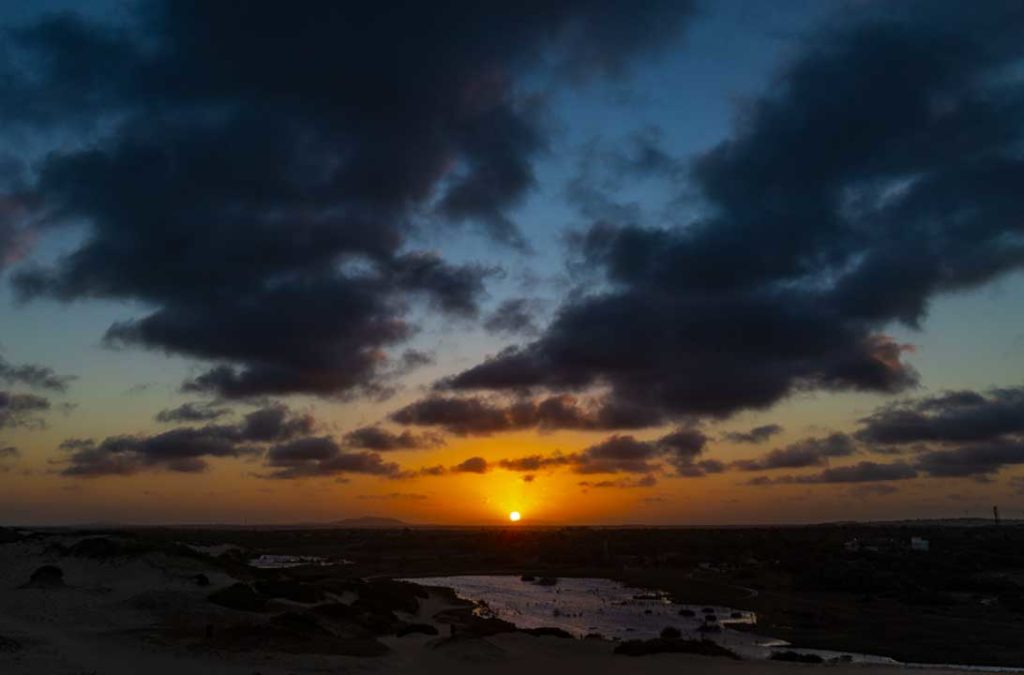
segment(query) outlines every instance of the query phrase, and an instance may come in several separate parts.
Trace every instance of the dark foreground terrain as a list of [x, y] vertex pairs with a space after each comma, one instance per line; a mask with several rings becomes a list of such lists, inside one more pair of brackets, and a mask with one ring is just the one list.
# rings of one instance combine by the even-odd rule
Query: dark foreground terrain
[[343, 579], [498, 573], [610, 577], [638, 586], [668, 590], [681, 602], [722, 604], [758, 612], [757, 633], [786, 639], [798, 647], [852, 651], [882, 655], [908, 662], [1024, 666], [1024, 527], [1015, 524], [925, 523], [724, 529], [566, 528], [306, 528], [302, 529], [170, 528], [96, 530], [80, 534], [125, 536], [140, 547], [167, 547], [183, 541], [193, 545], [233, 545], [239, 548], [220, 555], [227, 568], [260, 554], [318, 556], [352, 563], [321, 568], [311, 566], [288, 570], [289, 577], [320, 583], [327, 577]]

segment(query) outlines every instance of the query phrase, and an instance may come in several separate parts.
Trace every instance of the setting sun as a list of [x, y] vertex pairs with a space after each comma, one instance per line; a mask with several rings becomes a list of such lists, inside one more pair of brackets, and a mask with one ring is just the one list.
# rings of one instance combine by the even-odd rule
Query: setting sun
[[513, 522], [518, 522], [521, 518], [521, 514], [517, 511], [513, 511], [509, 513], [509, 520]]

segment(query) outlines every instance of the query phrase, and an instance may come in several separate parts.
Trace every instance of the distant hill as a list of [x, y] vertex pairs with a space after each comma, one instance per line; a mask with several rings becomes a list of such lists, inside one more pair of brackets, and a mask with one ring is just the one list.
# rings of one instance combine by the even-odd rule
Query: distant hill
[[372, 528], [376, 529], [395, 528], [402, 528], [410, 526], [403, 521], [393, 518], [366, 516], [362, 517], [343, 519], [329, 523], [330, 527], [347, 528]]

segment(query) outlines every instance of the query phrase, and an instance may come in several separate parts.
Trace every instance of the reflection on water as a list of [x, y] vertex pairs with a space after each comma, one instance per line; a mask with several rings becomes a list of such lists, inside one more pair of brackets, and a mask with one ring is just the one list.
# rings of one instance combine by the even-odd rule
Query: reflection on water
[[[739, 609], [712, 605], [690, 605], [673, 603], [665, 593], [631, 588], [613, 580], [594, 578], [561, 578], [553, 585], [523, 580], [519, 577], [503, 575], [481, 575], [408, 579], [421, 585], [450, 587], [461, 597], [481, 603], [481, 611], [508, 621], [522, 628], [550, 626], [561, 628], [579, 637], [595, 632], [609, 639], [645, 639], [657, 637], [665, 627], [676, 627], [686, 639], [710, 639], [746, 658], [768, 658], [772, 651], [789, 644], [784, 641], [729, 628], [738, 624], [756, 625], [756, 613]], [[824, 658], [854, 662], [894, 664], [894, 660], [883, 657], [815, 650], [798, 650], [817, 653]]]
[[410, 579], [419, 584], [451, 587], [462, 597], [482, 603], [483, 611], [525, 628], [556, 626], [580, 637], [596, 632], [607, 638], [628, 639], [657, 637], [665, 626], [674, 626], [689, 638], [709, 637], [725, 644], [735, 638], [750, 642], [762, 639], [747, 633], [727, 630], [730, 624], [756, 624], [756, 615], [752, 612], [720, 606], [675, 604], [663, 593], [631, 588], [613, 580], [594, 578], [561, 578], [553, 585], [521, 580], [518, 576], [458, 576]]
[[311, 565], [314, 566], [322, 566], [338, 564], [351, 564], [351, 561], [345, 560], [329, 560], [322, 557], [314, 556], [298, 556], [284, 555], [264, 554], [247, 561], [250, 566], [262, 569], [274, 569], [287, 568]]

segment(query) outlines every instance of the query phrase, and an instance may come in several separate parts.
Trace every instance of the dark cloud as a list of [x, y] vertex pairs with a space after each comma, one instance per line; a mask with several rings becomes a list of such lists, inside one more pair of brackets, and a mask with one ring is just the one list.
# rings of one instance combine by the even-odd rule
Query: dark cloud
[[568, 429], [591, 430], [621, 429], [646, 427], [654, 423], [648, 411], [606, 402], [581, 401], [570, 395], [551, 396], [534, 400], [526, 399], [506, 401], [481, 397], [449, 397], [432, 395], [398, 410], [390, 417], [396, 422], [407, 425], [436, 426], [456, 435], [486, 435], [494, 433], [535, 428], [546, 430]]
[[359, 495], [358, 499], [362, 500], [379, 501], [424, 501], [430, 498], [426, 495], [415, 493], [409, 493], [394, 492], [378, 495]]
[[615, 480], [591, 481], [582, 481], [577, 484], [585, 488], [640, 488], [653, 487], [658, 483], [655, 475], [649, 474], [640, 478], [632, 479], [627, 478]]
[[397, 374], [406, 374], [418, 368], [432, 364], [436, 361], [433, 355], [429, 353], [414, 349], [407, 349], [402, 352], [397, 369]]
[[677, 463], [676, 466], [677, 475], [684, 477], [702, 477], [710, 474], [721, 473], [725, 471], [728, 466], [723, 462], [711, 459], [687, 463]]
[[865, 498], [891, 495], [899, 492], [899, 488], [887, 483], [880, 483], [878, 484], [868, 484], [856, 485], [849, 490], [850, 494], [859, 498]]
[[639, 179], [659, 178], [675, 181], [685, 177], [685, 163], [667, 153], [664, 148], [663, 134], [658, 128], [649, 127], [637, 131], [618, 143], [611, 143], [602, 138], [591, 139], [582, 148], [577, 159], [576, 174], [566, 183], [565, 196], [584, 218], [593, 221], [620, 222], [641, 222], [646, 215], [642, 206], [634, 201], [624, 201], [616, 195], [626, 185]]
[[200, 422], [213, 420], [229, 414], [228, 409], [207, 403], [188, 402], [176, 407], [160, 411], [155, 417], [157, 421], [165, 423], [174, 422]]
[[533, 335], [539, 332], [535, 321], [540, 311], [537, 301], [526, 298], [514, 298], [503, 301], [484, 321], [484, 327], [489, 333], [505, 335]]
[[877, 463], [869, 461], [863, 461], [853, 465], [828, 468], [816, 474], [794, 476], [790, 475], [775, 477], [761, 476], [750, 480], [745, 484], [757, 486], [780, 484], [867, 483], [879, 481], [892, 481], [907, 480], [915, 478], [919, 475], [917, 470], [912, 466], [904, 462], [884, 463]]
[[28, 364], [16, 366], [10, 363], [0, 356], [0, 380], [9, 384], [20, 384], [34, 388], [62, 392], [66, 391], [68, 384], [76, 377], [58, 375], [51, 368], [35, 364]]
[[852, 438], [843, 433], [835, 433], [826, 437], [805, 439], [773, 450], [758, 459], [740, 460], [733, 463], [733, 467], [746, 471], [753, 471], [826, 465], [830, 458], [849, 456], [857, 452], [857, 447]]
[[512, 459], [503, 459], [499, 460], [498, 465], [500, 468], [511, 471], [524, 472], [535, 472], [544, 469], [554, 468], [568, 465], [573, 462], [574, 457], [556, 454], [551, 456], [533, 455]]
[[709, 460], [697, 461], [698, 457], [704, 452], [708, 439], [704, 433], [696, 429], [688, 428], [681, 428], [660, 438], [655, 442], [658, 448], [680, 476], [693, 477], [699, 477], [709, 473], [717, 473], [724, 470], [724, 464], [716, 460]]
[[903, 358], [909, 348], [882, 333], [894, 321], [916, 328], [934, 296], [980, 285], [1024, 264], [1023, 191], [1024, 96], [1019, 78], [1006, 75], [1024, 54], [1024, 8], [1016, 1], [997, 2], [977, 6], [954, 2], [866, 3], [838, 17], [806, 41], [766, 94], [750, 103], [735, 133], [692, 164], [688, 186], [703, 212], [674, 227], [643, 227], [619, 221], [597, 223], [572, 242], [581, 267], [604, 275], [567, 300], [539, 339], [502, 353], [444, 382], [454, 390], [519, 390], [538, 387], [573, 392], [607, 386], [614, 400], [651, 410], [655, 416], [726, 416], [741, 410], [763, 409], [796, 392], [815, 390], [899, 392], [916, 383], [916, 374]]
[[574, 458], [574, 470], [578, 473], [651, 473], [659, 468], [656, 462], [660, 459], [660, 450], [654, 443], [639, 440], [629, 435], [615, 435], [602, 442], [587, 448]]
[[286, 479], [334, 476], [351, 473], [381, 476], [394, 476], [400, 472], [399, 466], [391, 462], [386, 462], [375, 452], [346, 452], [330, 437], [310, 437], [297, 439], [271, 447], [267, 453], [266, 464], [271, 470], [265, 477], [276, 479]]
[[1005, 467], [1024, 464], [1024, 439], [1010, 439], [971, 444], [948, 449], [940, 449], [923, 452], [916, 457], [915, 466], [929, 475], [940, 477], [988, 477]]
[[864, 442], [897, 445], [925, 442], [952, 443], [987, 441], [1014, 434], [1024, 434], [1024, 387], [1010, 387], [991, 390], [984, 394], [972, 391], [956, 391], [912, 401], [907, 401], [884, 407], [862, 420], [862, 429], [855, 435]]
[[977, 480], [988, 480], [1005, 467], [1024, 463], [1024, 387], [1017, 386], [992, 389], [984, 393], [968, 390], [959, 390], [883, 406], [861, 421], [861, 428], [855, 435], [862, 442], [872, 444], [875, 451], [893, 454], [913, 454], [913, 466], [927, 475], [941, 477], [971, 477]]
[[387, 451], [432, 448], [444, 444], [444, 439], [434, 434], [414, 434], [408, 431], [398, 433], [375, 426], [358, 428], [344, 436], [344, 441], [347, 446], [377, 451]]
[[914, 468], [902, 462], [896, 462], [888, 464], [864, 461], [848, 466], [828, 468], [815, 477], [811, 482], [838, 483], [884, 481], [903, 480], [914, 478], [918, 475]]
[[249, 441], [268, 442], [288, 439], [312, 433], [316, 426], [316, 420], [309, 414], [295, 414], [287, 407], [281, 404], [274, 404], [256, 410], [245, 415], [237, 432], [242, 439]]
[[[30, 248], [33, 237], [33, 219], [31, 204], [23, 195], [18, 194], [14, 189], [7, 194], [0, 194], [0, 272], [4, 271], [8, 266], [20, 260]], [[6, 167], [5, 157], [0, 154], [0, 190], [4, 190]]]
[[489, 468], [489, 463], [482, 457], [476, 456], [467, 459], [460, 463], [451, 467], [451, 471], [457, 473], [475, 473], [482, 474], [487, 472]]
[[208, 466], [206, 459], [258, 454], [259, 450], [223, 433], [217, 428], [180, 428], [152, 436], [117, 436], [109, 437], [98, 443], [76, 440], [74, 444], [65, 447], [71, 451], [61, 472], [64, 476], [91, 477], [110, 475], [130, 475], [146, 469], [162, 469], [186, 473], [204, 472]]
[[767, 440], [783, 431], [783, 427], [777, 424], [770, 424], [755, 427], [746, 432], [729, 432], [724, 435], [724, 439], [731, 442], [736, 443], [758, 444]]
[[511, 471], [530, 472], [566, 466], [576, 473], [585, 474], [619, 473], [640, 474], [653, 474], [663, 471], [662, 461], [666, 463], [675, 471], [676, 476], [697, 477], [724, 471], [725, 465], [716, 460], [699, 460], [706, 447], [707, 438], [699, 429], [681, 428], [655, 440], [645, 441], [629, 435], [614, 435], [579, 452], [566, 455], [559, 453], [549, 456], [533, 455], [512, 459], [503, 459], [498, 462], [499, 467]]
[[458, 435], [485, 434], [510, 430], [511, 424], [505, 411], [480, 398], [444, 398], [433, 396], [402, 408], [391, 415], [391, 419], [400, 424], [426, 426], [438, 426]]
[[0, 390], [0, 429], [21, 427], [40, 428], [44, 425], [40, 415], [51, 408], [51, 403], [47, 398], [33, 394], [15, 393]]
[[311, 417], [294, 413], [283, 405], [271, 405], [246, 414], [239, 423], [230, 425], [207, 425], [200, 427], [183, 427], [152, 435], [124, 435], [108, 437], [99, 442], [89, 439], [66, 439], [60, 447], [69, 453], [61, 462], [61, 474], [68, 476], [91, 477], [107, 475], [130, 475], [146, 470], [166, 470], [189, 473], [201, 472], [207, 469], [207, 458], [255, 456], [263, 453], [264, 444], [292, 439], [307, 435], [313, 431], [315, 423]]
[[441, 476], [447, 474], [447, 469], [442, 465], [433, 465], [435, 466], [423, 467], [416, 472], [416, 475], [423, 476]]
[[[283, 394], [349, 395], [378, 392], [395, 349], [417, 330], [407, 319], [417, 301], [456, 316], [473, 316], [489, 268], [450, 265], [434, 254], [406, 250], [411, 229], [436, 222], [472, 222], [502, 242], [527, 247], [509, 214], [535, 185], [533, 163], [548, 143], [543, 97], [530, 95], [529, 78], [582, 80], [618, 75], [637, 59], [673, 41], [693, 12], [692, 3], [651, 0], [626, 6], [606, 0], [519, 3], [499, 12], [478, 3], [304, 3], [286, 10], [270, 0], [233, 4], [153, 0], [116, 27], [64, 13], [8, 33], [0, 68], [0, 118], [10, 132], [81, 133], [87, 142], [59, 144], [45, 159], [26, 190], [49, 227], [89, 222], [86, 241], [51, 267], [20, 270], [14, 281], [22, 297], [99, 298], [136, 301], [154, 310], [109, 327], [107, 341], [189, 356], [211, 365], [186, 388], [233, 398]], [[5, 212], [0, 217], [0, 253], [9, 257], [18, 233]]]

